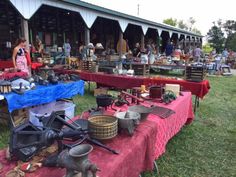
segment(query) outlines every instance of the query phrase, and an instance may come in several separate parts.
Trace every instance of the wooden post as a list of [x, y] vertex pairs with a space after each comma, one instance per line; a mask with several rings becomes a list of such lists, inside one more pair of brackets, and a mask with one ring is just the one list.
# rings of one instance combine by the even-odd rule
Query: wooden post
[[21, 21], [21, 26], [22, 38], [23, 36], [26, 40], [26, 49], [29, 50], [29, 36], [28, 21], [26, 19], [22, 18]]
[[141, 49], [144, 49], [145, 47], [145, 46], [144, 42], [145, 38], [143, 33], [141, 36]]
[[90, 42], [90, 32], [89, 28], [85, 27], [85, 45], [87, 46]]
[[121, 58], [122, 53], [123, 43], [123, 33], [124, 32], [120, 31], [119, 38], [120, 44], [119, 48], [120, 52], [119, 50], [119, 55]]

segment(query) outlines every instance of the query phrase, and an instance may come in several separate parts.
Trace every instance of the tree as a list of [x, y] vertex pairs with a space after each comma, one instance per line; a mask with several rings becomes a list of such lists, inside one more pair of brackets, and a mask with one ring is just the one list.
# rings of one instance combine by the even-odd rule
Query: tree
[[207, 34], [208, 42], [209, 42], [211, 47], [215, 48], [218, 53], [222, 51], [225, 38], [224, 39], [224, 34], [218, 22], [217, 25], [214, 22], [214, 27], [213, 25]]
[[191, 16], [188, 20], [189, 26], [189, 31], [192, 31], [193, 25], [195, 24], [196, 20], [192, 17]]
[[201, 31], [194, 27], [193, 27], [191, 31], [191, 32], [201, 35]]
[[163, 20], [163, 23], [176, 27], [180, 28], [181, 29], [186, 30], [199, 34], [201, 34], [201, 31], [197, 29], [197, 28], [193, 26], [195, 24], [196, 20], [192, 17], [191, 16], [188, 20], [188, 21], [186, 24], [183, 20], [179, 20], [172, 18], [168, 18]]
[[186, 23], [185, 24], [183, 20], [179, 20], [178, 22], [178, 26], [179, 28], [184, 30], [188, 30], [188, 25]]
[[213, 49], [209, 43], [207, 43], [203, 45], [202, 48], [204, 53], [208, 53], [209, 54]]
[[236, 30], [236, 21], [232, 20], [227, 20], [223, 25], [223, 27], [227, 35], [227, 36], [235, 32]]
[[163, 23], [176, 27], [177, 23], [177, 19], [169, 18], [166, 19], [165, 20], [164, 18]]
[[225, 47], [234, 51], [236, 51], [236, 32], [234, 33], [229, 35], [226, 40]]

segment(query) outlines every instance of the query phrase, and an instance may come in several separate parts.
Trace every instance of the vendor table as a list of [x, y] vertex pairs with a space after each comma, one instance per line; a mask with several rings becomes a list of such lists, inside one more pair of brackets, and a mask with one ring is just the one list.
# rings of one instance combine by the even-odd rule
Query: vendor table
[[6, 100], [8, 104], [8, 110], [10, 114], [10, 126], [15, 126], [14, 122], [11, 115], [12, 111], [28, 107], [52, 102], [59, 99], [66, 98], [70, 98], [74, 96], [79, 93], [79, 94], [83, 95], [84, 93], [84, 81], [80, 80], [80, 81], [64, 83], [60, 83], [56, 85], [42, 86], [37, 86], [36, 89], [27, 91], [22, 94], [22, 95], [11, 92], [11, 93], [2, 95]]
[[51, 85], [45, 86], [37, 85], [36, 89], [27, 91], [22, 94], [22, 95], [11, 92], [11, 93], [3, 95], [7, 101], [8, 105], [8, 109], [10, 113], [14, 110], [15, 110], [28, 107], [47, 103], [54, 101], [58, 99], [66, 98], [70, 98], [79, 93], [79, 94], [83, 95], [84, 93], [84, 81], [80, 80], [80, 81], [64, 83], [60, 83], [56, 85]]
[[[90, 155], [90, 159], [102, 170], [98, 174], [98, 176], [103, 177], [137, 177], [140, 172], [146, 170], [151, 170], [153, 166], [153, 161], [159, 157], [164, 153], [166, 149], [166, 145], [171, 138], [179, 132], [184, 125], [193, 122], [194, 116], [192, 109], [191, 92], [183, 92], [183, 96], [179, 96], [176, 100], [166, 106], [162, 103], [151, 103], [152, 104], [161, 106], [169, 108], [176, 112], [169, 117], [165, 119], [163, 119], [153, 114], [149, 115], [147, 120], [142, 122], [135, 131], [133, 136], [131, 137], [122, 133], [112, 140], [105, 142], [105, 144], [121, 153], [118, 155], [114, 155], [103, 149], [96, 146], [94, 150]], [[42, 168], [31, 174], [29, 172], [25, 177], [40, 177], [42, 176], [46, 177], [57, 176], [59, 177], [65, 175], [65, 170], [57, 168]], [[11, 163], [7, 162], [4, 158], [4, 151], [0, 151], [0, 160], [3, 164], [3, 169], [0, 175], [4, 175], [8, 170], [13, 169], [16, 163]], [[121, 107], [121, 111], [127, 110], [127, 106]], [[147, 102], [143, 105], [149, 105], [151, 102]]]
[[2, 72], [4, 73], [0, 75], [0, 79], [7, 79], [8, 80], [13, 78], [16, 77], [26, 78], [28, 75], [26, 72]]
[[0, 69], [11, 68], [13, 68], [14, 67], [12, 59], [11, 59], [4, 61], [5, 60], [0, 60]]
[[191, 91], [192, 94], [198, 96], [196, 97], [202, 98], [208, 93], [210, 88], [210, 84], [208, 80], [204, 80], [200, 82], [192, 82], [184, 80], [167, 79], [159, 77], [158, 78], [152, 77], [154, 78], [146, 78], [144, 81], [144, 85], [151, 86], [151, 85], [172, 84], [178, 84], [183, 87], [183, 90]]
[[68, 70], [64, 70], [56, 69], [55, 72], [63, 73], [68, 74], [78, 74], [80, 77], [82, 79], [89, 82], [94, 82], [110, 87], [114, 87], [120, 89], [130, 89], [133, 87], [138, 87], [142, 85], [144, 77], [134, 76], [128, 76], [111, 74], [97, 73], [93, 73], [84, 71]]
[[159, 77], [158, 78], [135, 76], [129, 76], [110, 74], [98, 73], [94, 73], [82, 71], [70, 70], [61, 70], [57, 69], [56, 72], [58, 72], [70, 74], [76, 74], [80, 75], [80, 78], [84, 80], [89, 81], [95, 82], [99, 84], [103, 84], [104, 85], [121, 89], [130, 89], [134, 87], [139, 87], [144, 84], [150, 86], [150, 85], [165, 84], [178, 84], [183, 87], [184, 90], [191, 91], [192, 94], [198, 96], [196, 97], [202, 98], [208, 93], [210, 88], [210, 84], [208, 80], [204, 80], [200, 82], [192, 82], [184, 80], [171, 79], [167, 79]]

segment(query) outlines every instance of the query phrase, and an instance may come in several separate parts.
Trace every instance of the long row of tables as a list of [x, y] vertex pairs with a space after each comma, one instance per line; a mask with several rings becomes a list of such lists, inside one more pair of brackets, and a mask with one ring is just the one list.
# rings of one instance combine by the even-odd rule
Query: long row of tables
[[184, 80], [171, 79], [159, 77], [152, 77], [132, 76], [128, 76], [111, 74], [97, 73], [93, 73], [84, 71], [70, 70], [66, 70], [56, 69], [55, 71], [57, 72], [71, 74], [76, 74], [80, 75], [81, 79], [85, 80], [86, 81], [95, 82], [106, 86], [113, 87], [120, 89], [130, 89], [134, 87], [140, 87], [141, 85], [152, 86], [150, 85], [169, 84], [178, 84], [183, 87], [183, 90], [188, 91], [189, 91], [194, 95], [200, 98], [202, 98], [209, 92], [210, 88], [210, 84], [208, 80], [204, 80], [200, 82], [192, 82]]
[[[138, 127], [135, 131], [133, 137], [126, 134], [119, 134], [118, 136], [111, 140], [104, 142], [106, 145], [120, 152], [120, 155], [114, 155], [107, 151], [101, 148], [94, 146], [94, 150], [92, 152], [89, 157], [91, 161], [97, 165], [101, 170], [101, 171], [96, 174], [100, 177], [137, 177], [141, 172], [153, 169], [153, 164], [154, 160], [161, 156], [166, 150], [166, 145], [171, 138], [180, 131], [183, 126], [192, 122], [194, 118], [194, 115], [192, 109], [191, 92], [183, 92], [183, 96], [179, 96], [176, 100], [171, 103], [167, 105], [160, 103], [153, 103], [153, 104], [169, 108], [175, 111], [176, 113], [165, 119], [161, 119], [161, 118], [153, 114], [149, 115], [147, 120], [140, 123]], [[39, 169], [33, 173], [26, 173], [26, 177], [46, 177], [57, 176], [59, 177], [65, 175], [65, 169], [55, 168], [48, 168], [44, 167]], [[5, 158], [5, 151], [1, 150], [0, 153], [0, 161], [3, 165], [3, 168], [0, 172], [0, 176], [4, 176], [8, 171], [16, 166], [16, 162], [8, 162]], [[120, 111], [124, 111], [127, 110], [127, 106], [123, 106]], [[108, 110], [108, 114], [112, 114], [115, 112], [112, 109]], [[150, 103], [144, 103], [147, 107]]]

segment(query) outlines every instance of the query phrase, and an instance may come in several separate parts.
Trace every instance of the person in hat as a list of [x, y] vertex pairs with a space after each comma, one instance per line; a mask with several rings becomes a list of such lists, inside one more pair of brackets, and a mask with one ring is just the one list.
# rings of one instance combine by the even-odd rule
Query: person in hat
[[15, 68], [22, 71], [27, 73], [28, 75], [29, 73], [29, 71], [27, 63], [26, 53], [25, 49], [26, 41], [24, 38], [20, 38], [18, 39], [17, 39], [14, 50], [13, 51], [12, 57], [13, 63]]

